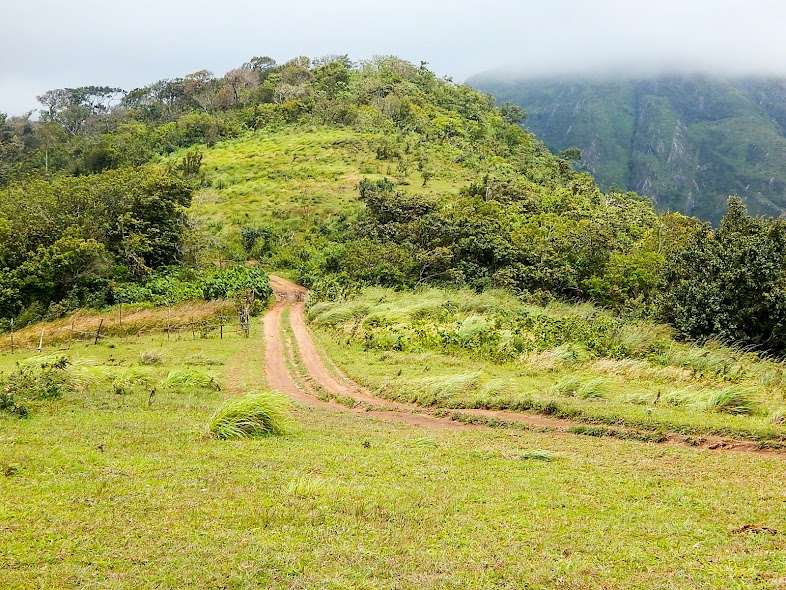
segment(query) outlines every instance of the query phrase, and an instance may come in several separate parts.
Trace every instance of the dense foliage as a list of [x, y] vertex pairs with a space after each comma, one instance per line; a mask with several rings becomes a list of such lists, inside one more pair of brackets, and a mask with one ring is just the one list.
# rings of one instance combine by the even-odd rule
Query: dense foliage
[[718, 230], [698, 225], [687, 239], [685, 246], [673, 255], [663, 271], [664, 286], [660, 308], [662, 316], [685, 334], [695, 338], [714, 336], [730, 342], [742, 342], [781, 353], [786, 351], [786, 221], [749, 217], [744, 206], [737, 197], [729, 201], [729, 210]]
[[[520, 126], [527, 114], [512, 102], [496, 107], [492, 97], [437, 77], [427, 69], [390, 56], [356, 64], [343, 55], [314, 60], [302, 56], [280, 65], [269, 58], [254, 58], [220, 78], [203, 71], [129, 91], [97, 86], [50, 91], [39, 98], [44, 108], [37, 122], [28, 117], [0, 118], [0, 268], [0, 316], [24, 322], [78, 307], [134, 301], [168, 304], [194, 298], [234, 297], [250, 288], [262, 299], [271, 293], [262, 268], [231, 264], [251, 259], [293, 270], [301, 282], [314, 289], [314, 299], [341, 297], [365, 284], [405, 289], [425, 284], [505, 288], [530, 301], [589, 300], [622, 313], [666, 319], [688, 338], [718, 337], [781, 353], [786, 350], [783, 328], [784, 253], [782, 221], [750, 217], [735, 199], [719, 230], [680, 214], [657, 215], [649, 200], [615, 189], [604, 193], [589, 175], [574, 170], [582, 152], [571, 148], [555, 156]], [[311, 212], [321, 199], [308, 193], [313, 168], [293, 164], [328, 149], [352, 158], [361, 152], [378, 163], [371, 172], [325, 167], [323, 182], [357, 177], [357, 201], [334, 200], [341, 208], [323, 220]], [[221, 202], [235, 194], [220, 166], [233, 166], [234, 182], [244, 176], [250, 191], [303, 192], [289, 209], [271, 212], [266, 223], [251, 223], [248, 211], [223, 212], [219, 205], [208, 222], [190, 207], [195, 189], [201, 201]], [[291, 129], [292, 153], [279, 154], [275, 169], [253, 171], [237, 156], [226, 162], [209, 157], [226, 139], [279, 133]], [[305, 145], [315, 128], [332, 138], [328, 146], [310, 145], [302, 155], [296, 137]], [[276, 208], [275, 195], [264, 206]]]
[[[495, 182], [486, 178], [483, 184], [469, 187], [460, 199], [443, 202], [403, 194], [387, 179], [374, 182], [365, 180], [360, 183], [360, 195], [367, 208], [355, 228], [354, 235], [341, 245], [323, 250], [324, 261], [314, 274], [338, 273], [355, 282], [401, 287], [436, 281], [469, 285], [479, 289], [491, 286], [504, 286], [523, 292], [573, 298], [594, 297], [610, 304], [624, 305], [628, 300], [647, 295], [657, 277], [657, 261], [641, 260], [634, 248], [651, 235], [657, 224], [657, 218], [649, 205], [632, 195], [616, 194], [603, 195], [587, 176], [570, 174], [561, 186], [549, 190], [547, 196], [525, 181]], [[635, 277], [630, 274], [638, 265], [653, 276]], [[623, 276], [611, 276], [616, 267], [624, 267]]]

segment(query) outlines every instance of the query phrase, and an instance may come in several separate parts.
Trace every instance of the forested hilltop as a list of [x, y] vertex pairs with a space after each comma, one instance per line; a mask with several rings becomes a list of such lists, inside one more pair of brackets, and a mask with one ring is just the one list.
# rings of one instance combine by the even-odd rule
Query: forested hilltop
[[581, 77], [519, 79], [503, 74], [489, 74], [474, 76], [468, 83], [505, 101], [510, 100], [522, 106], [528, 115], [525, 125], [553, 149], [559, 151], [576, 145], [582, 152], [581, 166], [592, 173], [604, 187], [616, 186], [650, 196], [659, 210], [679, 211], [718, 223], [726, 209], [726, 200], [731, 193], [741, 195], [753, 213], [779, 216], [786, 208], [786, 126], [786, 80], [755, 78], [733, 79], [696, 75], [676, 75], [647, 78], [624, 78], [611, 76], [596, 79]]
[[542, 304], [554, 299], [594, 302], [623, 314], [669, 322], [683, 335], [698, 338], [711, 336], [781, 353], [786, 347], [786, 310], [783, 306], [786, 227], [782, 221], [750, 217], [739, 199], [733, 199], [719, 230], [684, 214], [656, 214], [649, 199], [621, 190], [601, 190], [589, 174], [575, 170], [575, 152], [554, 155], [520, 125], [526, 116], [521, 108], [436, 76], [426, 68], [390, 56], [356, 64], [343, 55], [313, 60], [304, 56], [279, 65], [269, 58], [256, 58], [218, 78], [206, 70], [126, 92], [101, 86], [51, 90], [40, 97], [41, 117], [0, 117], [0, 173], [4, 186], [0, 198], [0, 317], [18, 324], [57, 317], [81, 306], [101, 307], [121, 302], [156, 305], [195, 298], [233, 297], [251, 287], [262, 297], [270, 293], [263, 268], [285, 269], [313, 291], [313, 301], [342, 298], [369, 284], [405, 290], [425, 285], [507, 289], [523, 300]]

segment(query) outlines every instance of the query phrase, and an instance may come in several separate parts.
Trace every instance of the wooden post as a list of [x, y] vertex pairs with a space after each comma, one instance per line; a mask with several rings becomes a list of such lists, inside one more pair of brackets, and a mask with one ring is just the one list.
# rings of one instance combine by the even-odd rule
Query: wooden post
[[250, 334], [250, 316], [254, 300], [254, 293], [253, 289], [247, 289], [246, 294], [239, 313], [240, 317], [240, 325], [245, 337], [248, 338]]
[[42, 349], [43, 340], [44, 332], [44, 328], [42, 328], [39, 341], [38, 351], [40, 352]]
[[192, 339], [195, 340], [195, 329], [193, 317], [191, 317], [191, 321], [192, 335]]
[[98, 328], [96, 333], [95, 340], [94, 344], [97, 345], [100, 337], [100, 331], [103, 324], [103, 317], [100, 321]]
[[10, 344], [11, 352], [13, 355], [14, 351], [14, 318], [11, 318], [10, 329]]
[[223, 339], [223, 316], [221, 315], [219, 316], [220, 328], [220, 339]]

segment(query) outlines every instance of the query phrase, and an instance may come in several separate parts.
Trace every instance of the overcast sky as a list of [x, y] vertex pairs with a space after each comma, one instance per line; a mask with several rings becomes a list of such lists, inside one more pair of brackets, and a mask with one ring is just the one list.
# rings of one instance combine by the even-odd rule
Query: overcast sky
[[461, 81], [478, 72], [503, 67], [526, 74], [587, 73], [616, 68], [649, 72], [666, 66], [735, 74], [756, 73], [786, 74], [786, 2], [773, 0], [491, 0], [395, 0], [387, 2], [348, 0], [307, 0], [269, 2], [262, 0], [137, 0], [121, 3], [104, 0], [2, 0], [0, 10], [0, 110], [15, 115], [38, 106], [34, 97], [48, 89], [92, 84], [118, 86], [128, 90], [160, 79], [208, 69], [219, 75], [257, 55], [268, 55], [281, 62], [298, 55], [349, 54], [355, 61], [381, 54], [395, 54], [416, 63], [424, 59], [436, 73]]

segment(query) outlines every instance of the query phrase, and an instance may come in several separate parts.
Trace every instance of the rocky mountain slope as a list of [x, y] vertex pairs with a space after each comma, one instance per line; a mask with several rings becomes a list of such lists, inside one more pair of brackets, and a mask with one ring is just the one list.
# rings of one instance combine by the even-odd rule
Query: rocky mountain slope
[[512, 101], [522, 106], [529, 115], [524, 125], [534, 132], [555, 152], [575, 145], [583, 150], [581, 165], [593, 174], [604, 187], [616, 186], [650, 196], [660, 210], [680, 211], [717, 222], [726, 210], [726, 199], [731, 194], [739, 194], [747, 202], [752, 213], [779, 215], [786, 209], [786, 80], [757, 78], [725, 79], [702, 76], [666, 76], [649, 79], [592, 79], [566, 78], [516, 79], [498, 74], [480, 74], [467, 82], [474, 87], [494, 94], [498, 101]]

